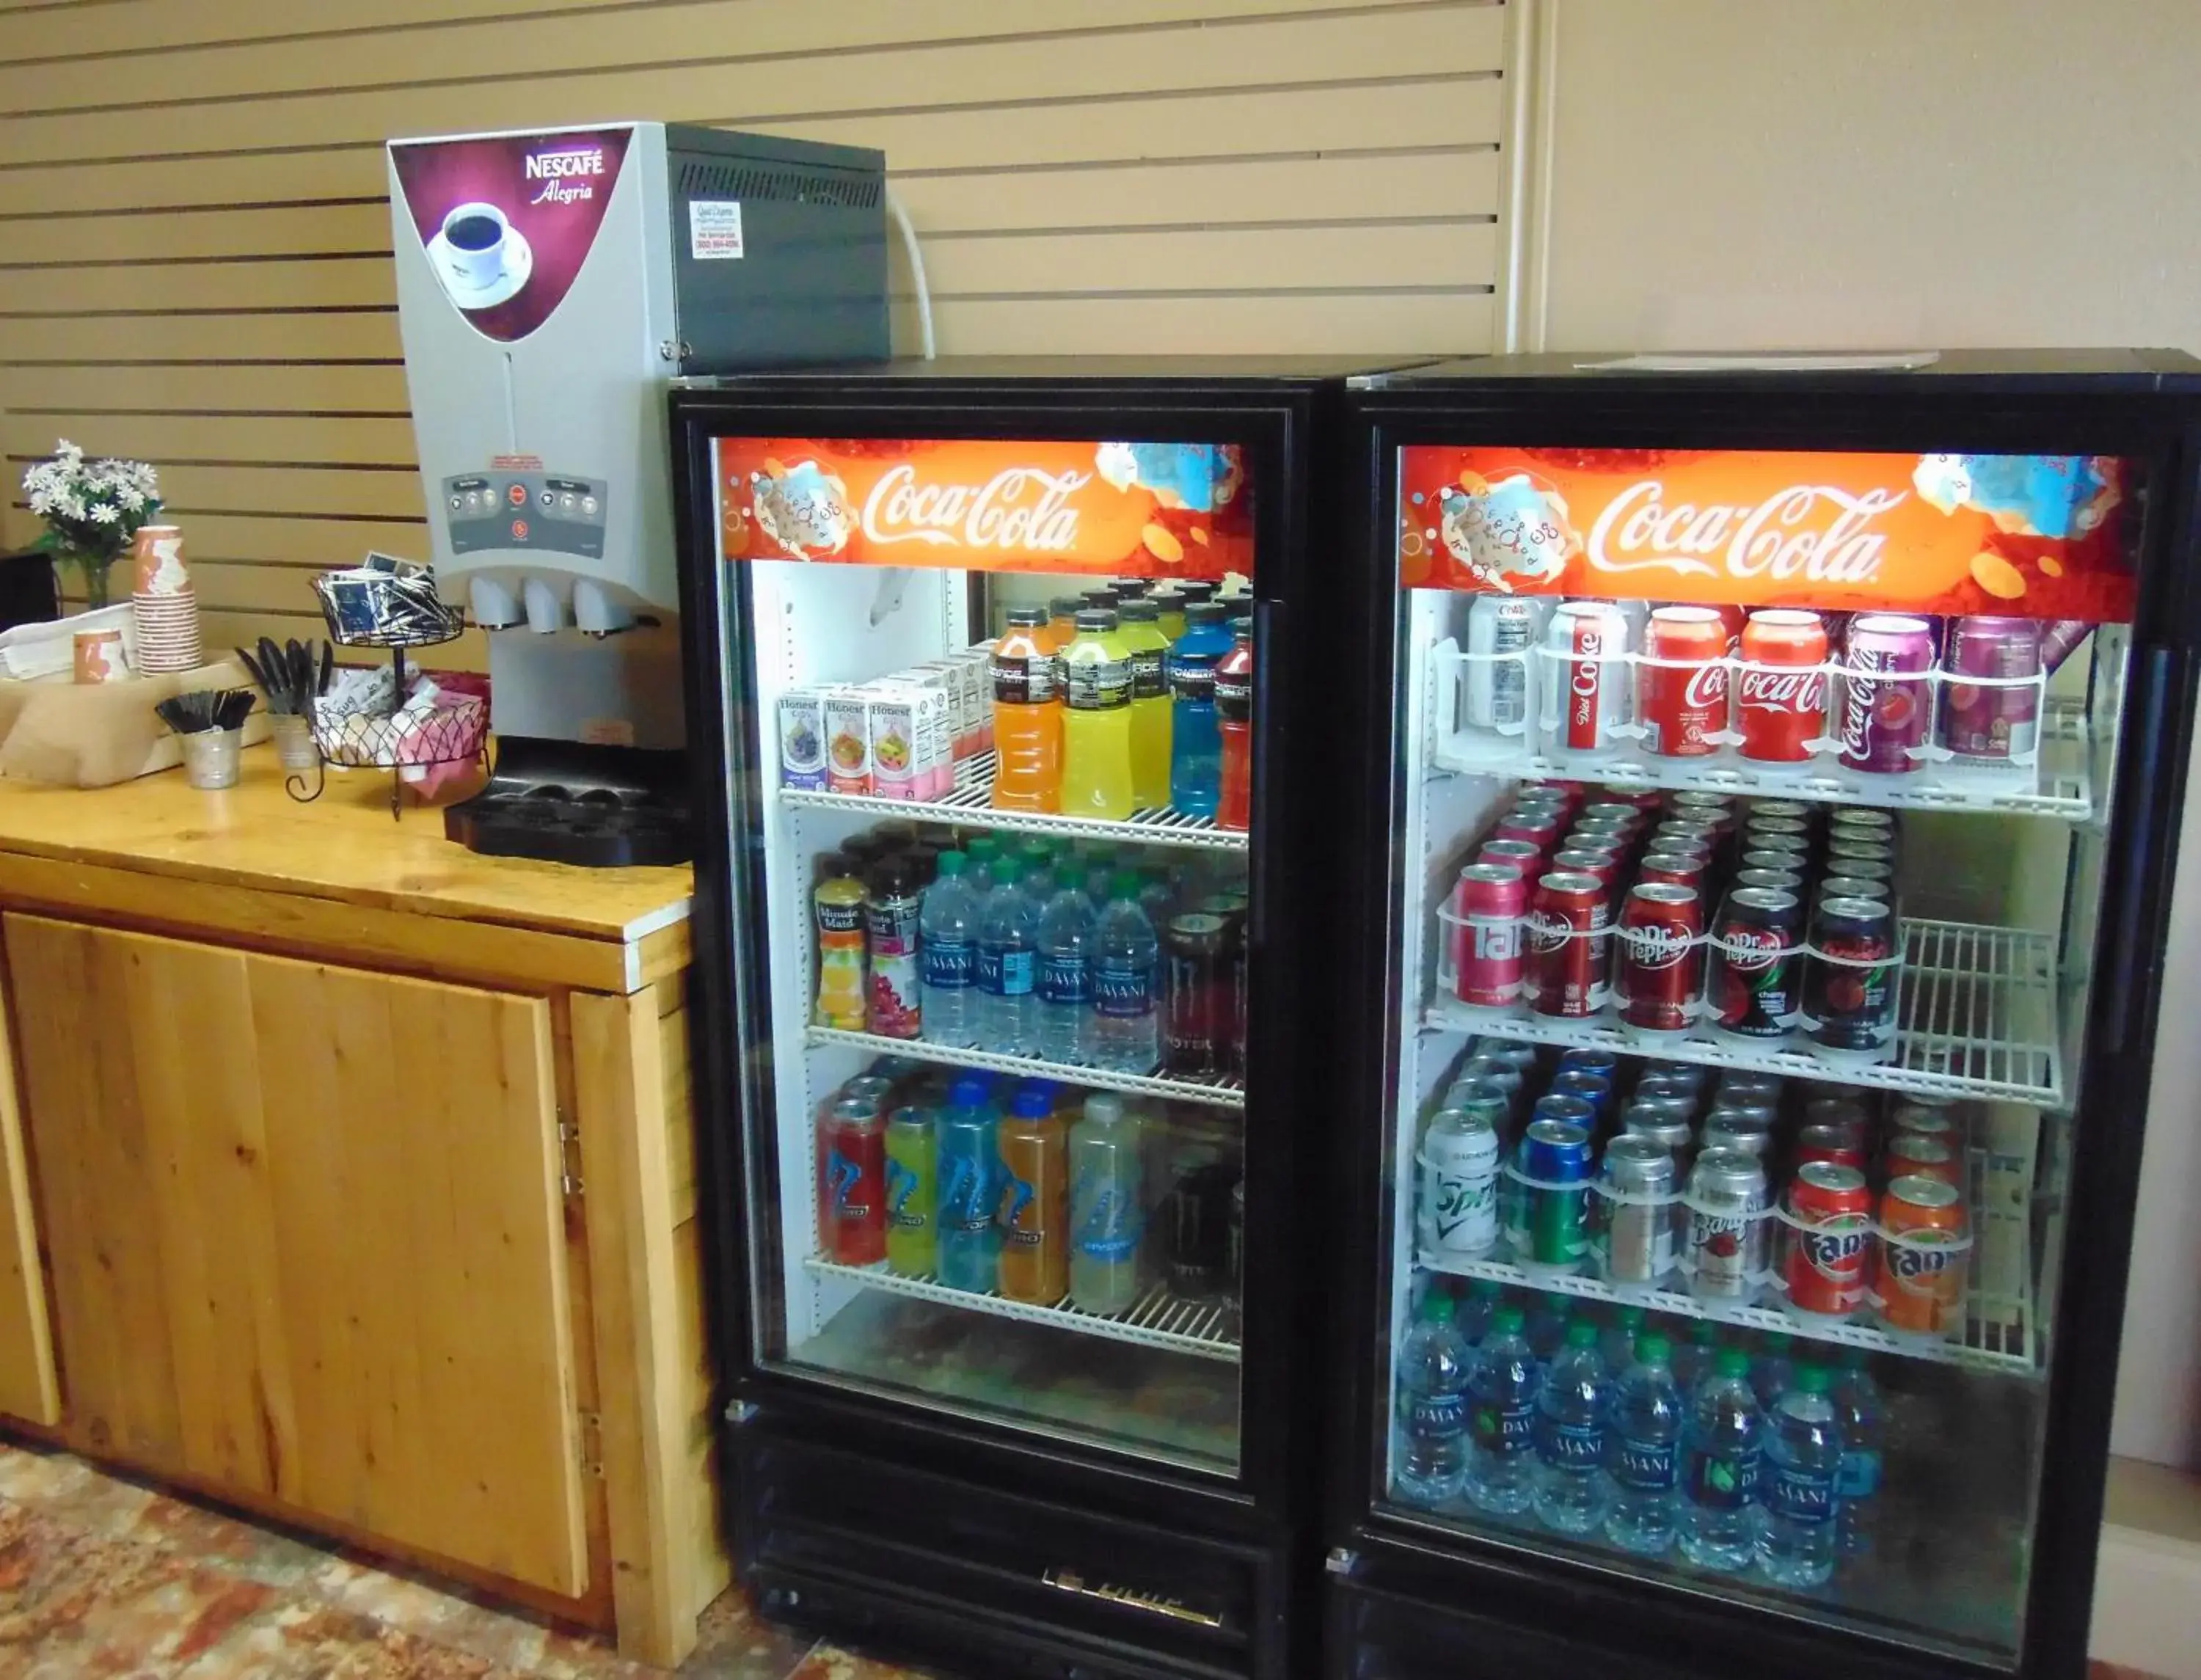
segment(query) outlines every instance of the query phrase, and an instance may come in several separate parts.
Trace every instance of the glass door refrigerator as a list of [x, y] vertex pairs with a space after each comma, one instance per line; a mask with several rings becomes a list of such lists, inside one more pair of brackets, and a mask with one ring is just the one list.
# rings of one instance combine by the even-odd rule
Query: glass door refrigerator
[[725, 1457], [742, 1571], [766, 1610], [977, 1674], [1274, 1675], [1285, 1671], [1292, 1535], [1311, 1538], [1320, 1395], [1298, 1363], [1312, 1330], [1300, 1253], [1310, 1047], [1297, 1029], [1306, 872], [1294, 660], [1322, 651], [1298, 631], [1316, 561], [1304, 496], [1318, 432], [1342, 414], [1344, 364], [925, 361], [691, 383], [672, 397], [699, 811], [704, 1139], [726, 1240], [717, 1310], [732, 1399]]
[[1353, 455], [1373, 582], [1340, 680], [1370, 700], [1341, 802], [1354, 826], [1342, 982], [1359, 1002], [1340, 1100], [1340, 1315], [1326, 1565], [1328, 1671], [1390, 1679], [1554, 1673], [2078, 1676], [2083, 1671], [2121, 1318], [2193, 696], [2201, 364], [2173, 354], [1844, 358], [1792, 365], [1556, 356], [1462, 362], [1360, 381]]

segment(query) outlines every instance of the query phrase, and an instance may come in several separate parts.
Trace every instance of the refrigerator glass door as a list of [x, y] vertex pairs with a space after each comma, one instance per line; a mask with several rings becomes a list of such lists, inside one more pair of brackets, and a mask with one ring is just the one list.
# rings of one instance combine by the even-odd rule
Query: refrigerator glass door
[[749, 1046], [750, 1254], [757, 1360], [768, 1369], [1227, 1474], [1238, 1466], [1251, 672], [1253, 492], [1235, 446], [1091, 441], [720, 437], [715, 443], [720, 555], [746, 598], [728, 658], [747, 662], [752, 708], [731, 761], [754, 766], [760, 922], [738, 985], [770, 1042]]
[[1369, 1450], [1394, 1516], [2000, 1665], [2015, 1664], [2041, 1461], [2048, 1355], [2077, 1079], [2133, 607], [2142, 487], [2132, 463], [2093, 457], [1408, 446], [1397, 461], [1401, 774], [1392, 984], [1399, 1001], [1384, 1186], [1386, 1338], [1372, 1353], [1391, 1415]]

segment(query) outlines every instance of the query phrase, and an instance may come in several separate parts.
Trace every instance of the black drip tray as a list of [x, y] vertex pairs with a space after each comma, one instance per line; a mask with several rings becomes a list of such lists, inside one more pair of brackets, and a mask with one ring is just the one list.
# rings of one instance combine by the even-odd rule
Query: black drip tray
[[594, 867], [678, 864], [694, 856], [683, 755], [535, 741], [501, 742], [496, 773], [478, 794], [445, 810], [446, 837], [479, 854], [537, 859]]

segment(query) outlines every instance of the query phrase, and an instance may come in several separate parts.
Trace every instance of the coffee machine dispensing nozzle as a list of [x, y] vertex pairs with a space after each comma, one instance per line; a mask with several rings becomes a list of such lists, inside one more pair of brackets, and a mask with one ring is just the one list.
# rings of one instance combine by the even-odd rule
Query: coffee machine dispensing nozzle
[[538, 634], [552, 634], [563, 627], [566, 622], [565, 607], [551, 586], [540, 579], [531, 578], [524, 580], [523, 590], [526, 623], [530, 631]]
[[476, 626], [485, 631], [508, 629], [524, 622], [525, 615], [518, 602], [506, 585], [486, 578], [478, 577], [471, 580], [469, 587], [470, 605]]
[[600, 638], [631, 628], [635, 621], [631, 613], [594, 580], [581, 579], [574, 583], [572, 602], [575, 625], [585, 634]]

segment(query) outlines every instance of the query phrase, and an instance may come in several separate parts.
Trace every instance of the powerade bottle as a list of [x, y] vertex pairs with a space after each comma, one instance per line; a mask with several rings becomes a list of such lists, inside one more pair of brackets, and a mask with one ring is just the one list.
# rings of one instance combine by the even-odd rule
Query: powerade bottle
[[1082, 1117], [1071, 1128], [1069, 1139], [1071, 1247], [1069, 1270], [1071, 1299], [1080, 1310], [1100, 1315], [1124, 1312], [1135, 1305], [1140, 1295], [1140, 1249], [1144, 1233], [1142, 1128], [1137, 1118], [1127, 1113], [1121, 1097], [1099, 1092], [1086, 1099]]
[[1517, 1515], [1529, 1510], [1535, 1497], [1533, 1442], [1540, 1369], [1523, 1333], [1523, 1318], [1519, 1308], [1508, 1305], [1494, 1313], [1489, 1334], [1476, 1354], [1468, 1383], [1470, 1448], [1464, 1491], [1472, 1504], [1494, 1514]]
[[1747, 1568], [1755, 1556], [1755, 1506], [1760, 1488], [1765, 1420], [1750, 1382], [1748, 1355], [1739, 1347], [1721, 1349], [1692, 1394], [1683, 1433], [1683, 1462], [1677, 1540], [1683, 1558], [1699, 1568], [1730, 1574]]
[[1154, 928], [1139, 902], [1140, 878], [1133, 870], [1118, 870], [1112, 884], [1109, 902], [1098, 917], [1094, 937], [1093, 982], [1095, 1013], [1089, 1057], [1095, 1066], [1115, 1072], [1142, 1075], [1153, 1072], [1159, 1060], [1159, 944]]
[[1022, 890], [1020, 860], [1002, 857], [994, 866], [995, 884], [983, 901], [977, 968], [979, 995], [975, 1036], [978, 1048], [999, 1054], [1028, 1054], [1033, 1043], [1036, 1007], [1037, 914], [1028, 895]]
[[886, 1254], [889, 1269], [908, 1277], [934, 1275], [938, 1266], [937, 1181], [936, 1120], [929, 1110], [912, 1105], [895, 1109], [889, 1120], [885, 1140], [887, 1208]]
[[1822, 1366], [1806, 1364], [1797, 1368], [1793, 1386], [1781, 1396], [1771, 1420], [1766, 1447], [1764, 1485], [1764, 1513], [1756, 1540], [1760, 1572], [1777, 1584], [1805, 1589], [1822, 1585], [1833, 1577], [1838, 1548], [1835, 1518], [1837, 1484], [1843, 1453], [1840, 1427], [1829, 1395], [1829, 1372]]
[[1253, 724], [1254, 704], [1254, 659], [1250, 605], [1247, 618], [1233, 621], [1234, 646], [1216, 667], [1215, 690], [1218, 731], [1221, 736], [1220, 791], [1215, 818], [1218, 828], [1241, 832], [1249, 829], [1252, 818]]
[[1080, 1065], [1092, 1060], [1094, 987], [1092, 972], [1096, 916], [1083, 890], [1082, 869], [1066, 860], [1051, 877], [1054, 890], [1048, 899], [1038, 925], [1037, 1020], [1034, 1050], [1043, 1060]]
[[1683, 1401], [1669, 1366], [1670, 1344], [1664, 1335], [1649, 1331], [1638, 1338], [1635, 1363], [1619, 1381], [1611, 1407], [1605, 1464], [1614, 1483], [1614, 1496], [1605, 1522], [1605, 1538], [1621, 1549], [1643, 1555], [1658, 1555], [1672, 1545], [1676, 1530], [1675, 1496]]
[[1131, 732], [1134, 797], [1140, 808], [1161, 809], [1171, 804], [1172, 704], [1165, 677], [1165, 661], [1171, 644], [1159, 626], [1156, 605], [1143, 599], [1124, 599], [1118, 608], [1123, 638], [1130, 649], [1132, 673]]
[[924, 891], [919, 919], [923, 1038], [930, 1042], [967, 1048], [975, 1043], [976, 984], [981, 901], [968, 880], [968, 860], [962, 852], [950, 851], [939, 855], [935, 880]]
[[990, 1293], [997, 1288], [1001, 1237], [996, 1215], [1002, 1185], [995, 1113], [990, 1100], [990, 1081], [985, 1075], [966, 1074], [958, 1078], [936, 1130], [938, 1282], [948, 1287], [977, 1293]]
[[1220, 796], [1222, 745], [1214, 700], [1214, 668], [1232, 649], [1225, 608], [1219, 602], [1197, 602], [1185, 608], [1186, 631], [1172, 644], [1165, 664], [1171, 704], [1171, 804], [1189, 816], [1213, 818]]
[[1838, 1542], [1842, 1554], [1860, 1557], [1873, 1550], [1878, 1499], [1881, 1483], [1887, 1413], [1881, 1393], [1869, 1370], [1865, 1351], [1854, 1348], [1845, 1350], [1842, 1370], [1835, 1377], [1829, 1393], [1842, 1438], [1843, 1451], [1836, 1485]]
[[1605, 1415], [1610, 1390], [1595, 1323], [1579, 1318], [1569, 1325], [1563, 1349], [1544, 1372], [1536, 1405], [1535, 1442], [1539, 1463], [1535, 1496], [1535, 1512], [1545, 1525], [1560, 1532], [1577, 1535], [1594, 1532], [1605, 1518], [1608, 1485], [1602, 1471]]
[[1077, 635], [1061, 653], [1065, 694], [1063, 773], [1060, 786], [1060, 808], [1064, 814], [1121, 821], [1130, 817], [1138, 807], [1134, 788], [1131, 706], [1133, 683], [1131, 650], [1121, 634], [1114, 611], [1089, 608], [1076, 614]]
[[1450, 1294], [1433, 1284], [1423, 1300], [1417, 1319], [1400, 1343], [1398, 1358], [1397, 1448], [1393, 1492], [1403, 1502], [1433, 1508], [1459, 1496], [1468, 1472], [1467, 1423], [1470, 1351], [1454, 1325], [1455, 1304]]

